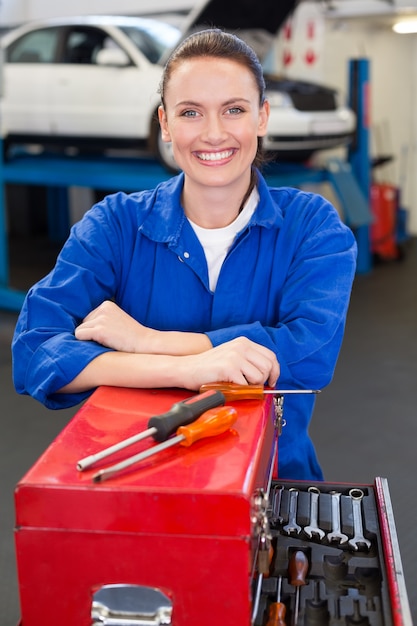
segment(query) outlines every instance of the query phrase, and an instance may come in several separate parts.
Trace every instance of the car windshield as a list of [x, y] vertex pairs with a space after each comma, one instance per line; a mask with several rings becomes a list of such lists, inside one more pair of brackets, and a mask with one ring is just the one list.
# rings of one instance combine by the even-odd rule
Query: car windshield
[[167, 23], [155, 21], [144, 26], [137, 27], [135, 26], [122, 26], [121, 29], [133, 42], [151, 63], [158, 63], [165, 51], [174, 47], [180, 37], [180, 30], [173, 26]]

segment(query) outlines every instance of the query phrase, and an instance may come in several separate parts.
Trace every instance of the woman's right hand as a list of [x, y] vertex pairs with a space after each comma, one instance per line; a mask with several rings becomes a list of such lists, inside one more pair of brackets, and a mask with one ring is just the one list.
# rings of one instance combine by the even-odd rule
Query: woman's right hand
[[189, 389], [198, 390], [204, 383], [221, 382], [231, 382], [239, 384], [267, 384], [271, 387], [275, 387], [280, 371], [279, 363], [274, 352], [263, 346], [252, 341], [245, 337], [240, 337], [198, 354], [183, 357], [179, 366], [179, 374], [182, 380], [182, 386]]

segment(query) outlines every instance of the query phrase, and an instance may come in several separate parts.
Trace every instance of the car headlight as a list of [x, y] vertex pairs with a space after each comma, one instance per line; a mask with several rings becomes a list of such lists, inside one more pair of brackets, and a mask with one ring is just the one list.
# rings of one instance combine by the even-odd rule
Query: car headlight
[[291, 99], [287, 93], [276, 91], [266, 91], [266, 99], [268, 100], [271, 107], [282, 108], [292, 108], [293, 106]]

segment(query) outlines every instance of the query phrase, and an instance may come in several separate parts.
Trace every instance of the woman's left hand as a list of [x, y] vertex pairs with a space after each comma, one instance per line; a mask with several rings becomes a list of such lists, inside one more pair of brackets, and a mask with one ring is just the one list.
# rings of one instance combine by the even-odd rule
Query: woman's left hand
[[94, 341], [100, 344], [116, 351], [132, 353], [153, 353], [153, 344], [156, 342], [159, 331], [143, 326], [112, 301], [105, 301], [87, 315], [82, 322], [75, 330], [75, 336], [78, 340], [89, 341]]

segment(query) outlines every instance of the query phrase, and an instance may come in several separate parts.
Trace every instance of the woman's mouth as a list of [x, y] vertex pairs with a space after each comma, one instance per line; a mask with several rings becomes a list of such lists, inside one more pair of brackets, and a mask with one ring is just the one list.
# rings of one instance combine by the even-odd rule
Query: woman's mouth
[[226, 150], [219, 152], [197, 152], [195, 153], [198, 158], [203, 161], [208, 161], [212, 162], [219, 161], [229, 158], [234, 154], [234, 149]]

